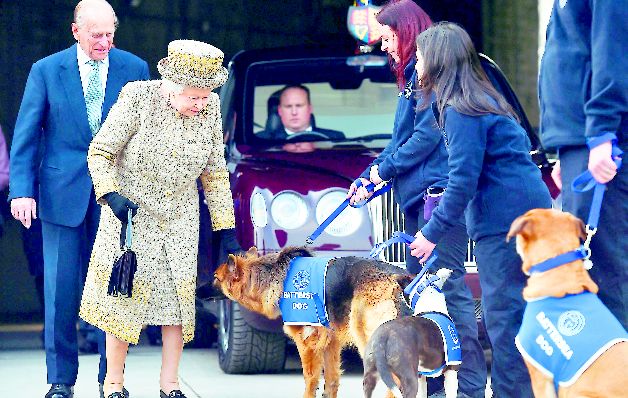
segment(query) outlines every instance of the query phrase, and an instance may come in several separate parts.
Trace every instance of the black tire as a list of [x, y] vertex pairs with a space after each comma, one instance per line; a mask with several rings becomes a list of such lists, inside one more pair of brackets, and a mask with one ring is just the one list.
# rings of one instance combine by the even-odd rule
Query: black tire
[[222, 300], [219, 307], [218, 351], [219, 355], [219, 366], [226, 374], [243, 374], [274, 373], [283, 371], [286, 357], [286, 338], [284, 334], [260, 331], [250, 326], [241, 315], [240, 306], [231, 300]]

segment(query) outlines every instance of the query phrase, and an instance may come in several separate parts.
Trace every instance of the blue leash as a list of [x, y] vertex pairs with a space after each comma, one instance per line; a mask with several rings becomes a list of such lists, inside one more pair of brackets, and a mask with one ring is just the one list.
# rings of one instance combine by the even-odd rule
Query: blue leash
[[[379, 243], [374, 246], [370, 253], [370, 258], [376, 258], [386, 248], [395, 243], [404, 243], [407, 245], [411, 244], [416, 238], [401, 231], [397, 231], [393, 233], [391, 238], [382, 243]], [[438, 254], [435, 250], [430, 257], [425, 263], [422, 269], [408, 286], [404, 289], [404, 293], [409, 295], [414, 288], [419, 282], [423, 276], [425, 274], [438, 258]]]
[[[364, 186], [369, 193], [374, 193], [367, 200], [351, 205], [350, 202], [350, 198], [345, 199], [319, 226], [311, 235], [306, 238], [306, 245], [312, 244], [335, 218], [348, 206], [356, 208], [362, 207], [375, 198], [382, 195], [387, 192], [392, 188], [392, 184], [386, 184], [375, 192], [375, 184], [371, 183], [365, 186]], [[355, 185], [359, 188], [363, 186], [362, 182], [358, 179], [354, 181]]]
[[372, 258], [377, 258], [381, 252], [391, 245], [395, 243], [403, 243], [407, 245], [411, 244], [415, 238], [411, 236], [400, 231], [395, 231], [389, 239], [384, 242], [375, 244], [375, 245], [370, 252], [369, 255]]
[[[576, 249], [549, 259], [530, 267], [529, 274], [544, 272], [564, 264], [578, 260], [584, 260], [585, 269], [589, 269], [593, 266], [589, 259], [590, 255], [590, 243], [597, 230], [602, 203], [606, 188], [606, 184], [600, 183], [596, 181], [588, 169], [577, 177], [572, 183], [572, 189], [574, 192], [581, 193], [594, 189], [593, 196], [589, 213], [586, 228], [587, 237], [584, 243]], [[618, 170], [621, 168], [623, 151], [616, 145], [616, 136], [610, 132], [587, 142], [590, 149], [600, 144], [611, 140], [612, 144], [612, 151], [611, 156], [616, 165]]]
[[[606, 184], [600, 183], [595, 180], [589, 170], [586, 170], [572, 182], [572, 188], [574, 192], [581, 193], [594, 189], [593, 196], [586, 227], [587, 238], [584, 244], [585, 249], [589, 249], [591, 239], [597, 230], [602, 202], [606, 188]], [[587, 143], [590, 149], [598, 145], [607, 141], [611, 140], [612, 144], [612, 151], [611, 156], [616, 165], [618, 170], [621, 168], [622, 162], [621, 156], [623, 152], [617, 145], [617, 140], [615, 135], [610, 132], [599, 137], [594, 138]]]

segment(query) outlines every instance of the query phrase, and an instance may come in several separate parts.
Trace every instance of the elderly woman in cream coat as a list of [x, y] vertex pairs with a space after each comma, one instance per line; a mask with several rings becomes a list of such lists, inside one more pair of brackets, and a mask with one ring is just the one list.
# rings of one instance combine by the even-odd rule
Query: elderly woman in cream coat
[[[91, 143], [88, 154], [88, 163], [98, 201], [103, 206], [100, 224], [93, 250], [79, 314], [83, 319], [106, 332], [107, 373], [104, 388], [106, 398], [127, 398], [123, 386], [123, 370], [129, 343], [137, 344], [143, 325], [162, 325], [163, 352], [160, 379], [160, 397], [184, 397], [178, 385], [178, 367], [184, 344], [193, 339], [195, 319], [195, 295], [198, 245], [199, 210], [196, 180], [200, 176], [205, 192], [214, 231], [220, 231], [224, 239], [235, 240], [233, 204], [224, 155], [222, 128], [218, 95], [211, 91], [226, 82], [227, 72], [222, 65], [224, 53], [209, 44], [188, 40], [179, 40], [169, 43], [168, 56], [157, 64], [163, 80], [128, 83], [121, 92], [106, 121]], [[133, 245], [138, 265], [130, 298], [108, 296], [107, 291], [113, 263], [120, 254], [120, 232], [130, 209], [137, 213], [133, 218]]]

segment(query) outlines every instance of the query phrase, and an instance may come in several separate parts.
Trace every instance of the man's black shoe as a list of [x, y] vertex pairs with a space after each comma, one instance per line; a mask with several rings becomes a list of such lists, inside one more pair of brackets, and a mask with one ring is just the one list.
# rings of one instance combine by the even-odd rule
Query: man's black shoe
[[[105, 398], [104, 395], [104, 385], [101, 383], [99, 383], [99, 394], [100, 398]], [[124, 397], [129, 398], [130, 398], [130, 395], [127, 389], [123, 387], [123, 389], [122, 393]], [[110, 396], [112, 395], [111, 393]]]
[[50, 389], [44, 398], [73, 398], [73, 387], [65, 384], [52, 384]]
[[196, 289], [196, 296], [201, 299], [206, 300], [221, 300], [227, 298], [222, 291], [211, 283], [207, 283], [202, 285]]

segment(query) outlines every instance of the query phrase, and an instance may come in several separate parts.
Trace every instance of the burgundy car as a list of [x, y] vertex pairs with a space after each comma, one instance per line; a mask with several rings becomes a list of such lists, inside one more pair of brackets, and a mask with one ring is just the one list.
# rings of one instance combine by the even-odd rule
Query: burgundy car
[[[227, 158], [234, 198], [238, 238], [243, 248], [256, 246], [260, 254], [275, 252], [288, 245], [304, 245], [307, 237], [344, 199], [348, 186], [368, 165], [390, 140], [398, 92], [384, 54], [369, 54], [354, 55], [352, 50], [311, 48], [294, 48], [254, 50], [238, 53], [229, 64], [229, 79], [220, 92]], [[229, 299], [218, 303], [218, 344], [220, 367], [227, 373], [258, 373], [283, 370], [287, 340], [282, 332], [282, 319], [270, 320], [245, 309]], [[320, 256], [367, 256], [373, 245], [386, 239], [395, 231], [402, 229], [403, 220], [389, 193], [361, 208], [347, 208], [310, 247]], [[289, 139], [273, 140], [262, 138], [263, 132], [282, 124], [277, 115], [278, 91], [287, 84], [301, 84], [309, 87], [313, 109], [312, 124], [317, 127], [339, 131], [341, 135], [331, 139], [316, 133], [306, 132], [293, 135]], [[498, 90], [502, 92], [517, 111], [536, 149], [539, 144], [515, 95], [501, 72], [489, 58], [481, 57], [485, 68]], [[477, 299], [476, 315], [481, 318], [479, 282], [474, 268], [471, 243], [468, 264], [471, 268], [466, 281]], [[402, 264], [404, 260], [403, 248], [393, 246], [382, 255], [389, 262]], [[544, 155], [536, 151], [536, 159], [541, 167], [547, 164]], [[213, 270], [221, 258], [215, 258], [209, 268]], [[201, 270], [198, 277], [207, 279], [208, 273]]]

